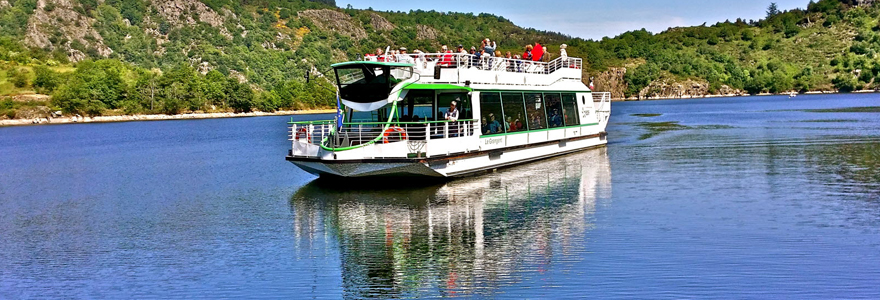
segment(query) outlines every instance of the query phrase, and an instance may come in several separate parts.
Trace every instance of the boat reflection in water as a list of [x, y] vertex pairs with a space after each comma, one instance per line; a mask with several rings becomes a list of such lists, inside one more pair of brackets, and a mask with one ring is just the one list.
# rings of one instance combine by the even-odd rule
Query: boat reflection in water
[[338, 244], [342, 263], [342, 287], [345, 298], [370, 298], [445, 296], [452, 295], [490, 295], [500, 291], [499, 287], [516, 283], [555, 268], [565, 268], [564, 263], [579, 260], [585, 250], [585, 232], [591, 227], [590, 218], [596, 208], [596, 198], [610, 198], [610, 168], [605, 149], [596, 149], [432, 186], [422, 187], [399, 186], [391, 180], [383, 187], [377, 186], [343, 187], [341, 183], [321, 180], [313, 182], [299, 190], [290, 201], [298, 250], [310, 249], [313, 244]]

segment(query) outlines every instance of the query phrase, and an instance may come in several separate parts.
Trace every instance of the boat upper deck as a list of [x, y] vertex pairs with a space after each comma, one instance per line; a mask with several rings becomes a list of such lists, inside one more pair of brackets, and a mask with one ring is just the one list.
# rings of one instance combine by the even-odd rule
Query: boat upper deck
[[571, 57], [561, 57], [548, 62], [524, 60], [485, 56], [481, 57], [463, 53], [418, 53], [408, 54], [387, 55], [369, 58], [381, 62], [398, 65], [411, 65], [417, 77], [416, 83], [437, 84], [466, 84], [489, 85], [527, 86], [537, 87], [550, 86], [560, 82], [582, 82], [582, 59]]

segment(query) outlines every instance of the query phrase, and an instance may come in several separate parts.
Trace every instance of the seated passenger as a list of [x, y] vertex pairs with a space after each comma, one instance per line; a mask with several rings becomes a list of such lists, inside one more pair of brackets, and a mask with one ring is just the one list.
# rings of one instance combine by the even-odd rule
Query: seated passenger
[[489, 133], [490, 134], [503, 133], [503, 128], [501, 124], [495, 119], [495, 117], [494, 113], [490, 113], [489, 116], [489, 124], [487, 125], [487, 129]]
[[550, 120], [551, 124], [551, 127], [559, 127], [563, 125], [561, 117], [558, 111], [558, 109], [554, 108], [551, 114]]
[[504, 124], [505, 129], [508, 133], [516, 131], [515, 125], [511, 116], [508, 116]]

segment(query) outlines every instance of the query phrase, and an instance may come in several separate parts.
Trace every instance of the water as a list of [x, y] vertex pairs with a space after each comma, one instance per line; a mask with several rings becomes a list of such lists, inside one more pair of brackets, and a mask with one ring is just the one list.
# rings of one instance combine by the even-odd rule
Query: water
[[607, 147], [442, 184], [415, 186], [391, 181], [383, 188], [317, 180], [283, 160], [288, 147], [283, 117], [91, 124], [0, 128], [0, 299], [41, 298], [421, 298], [444, 297], [487, 298], [880, 298], [880, 116], [878, 95], [855, 95], [738, 98], [614, 103]]

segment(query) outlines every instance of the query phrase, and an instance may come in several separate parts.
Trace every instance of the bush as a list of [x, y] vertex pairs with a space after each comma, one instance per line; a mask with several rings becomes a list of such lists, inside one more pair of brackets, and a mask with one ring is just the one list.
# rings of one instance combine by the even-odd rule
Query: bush
[[38, 93], [48, 94], [54, 91], [59, 83], [59, 77], [57, 73], [48, 68], [44, 66], [38, 66], [34, 68], [35, 78], [33, 84], [34, 87]]
[[836, 78], [831, 81], [839, 91], [843, 93], [848, 93], [858, 89], [859, 84], [857, 80], [852, 76], [848, 74], [841, 74]]
[[19, 70], [14, 67], [9, 70], [8, 75], [10, 78], [10, 80], [16, 88], [25, 88], [28, 84], [28, 75], [27, 77], [28, 71], [26, 70]]

